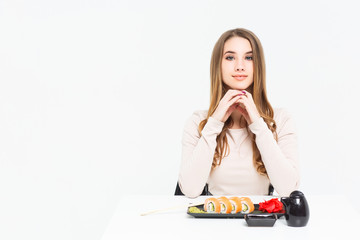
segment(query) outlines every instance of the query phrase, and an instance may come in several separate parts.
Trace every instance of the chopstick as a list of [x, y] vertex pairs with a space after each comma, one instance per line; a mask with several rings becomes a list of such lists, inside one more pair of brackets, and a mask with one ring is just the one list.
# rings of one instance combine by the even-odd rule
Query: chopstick
[[163, 212], [171, 210], [183, 208], [187, 207], [191, 207], [203, 204], [201, 203], [194, 203], [196, 204], [191, 204], [175, 206], [171, 207], [165, 208], [154, 210], [140, 214], [142, 216], [144, 216], [149, 215], [154, 213]]

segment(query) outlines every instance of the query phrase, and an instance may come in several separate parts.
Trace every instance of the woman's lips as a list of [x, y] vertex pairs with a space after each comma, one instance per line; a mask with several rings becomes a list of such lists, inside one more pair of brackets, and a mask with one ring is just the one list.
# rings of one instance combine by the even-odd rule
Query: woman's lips
[[246, 79], [247, 77], [247, 75], [233, 75], [232, 77], [236, 79], [237, 80], [241, 81]]

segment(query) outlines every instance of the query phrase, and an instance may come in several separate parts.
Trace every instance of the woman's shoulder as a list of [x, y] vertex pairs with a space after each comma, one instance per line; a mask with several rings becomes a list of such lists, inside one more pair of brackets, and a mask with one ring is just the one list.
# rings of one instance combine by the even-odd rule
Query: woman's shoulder
[[197, 124], [203, 120], [207, 118], [207, 116], [208, 110], [196, 110], [196, 112], [195, 110], [189, 118], [188, 121], [193, 122]]
[[201, 121], [203, 121], [207, 116], [207, 110], [195, 110], [188, 118], [186, 122], [185, 123], [185, 131], [197, 131], [199, 125]]
[[274, 108], [274, 119], [279, 130], [285, 127], [291, 127], [291, 129], [295, 125], [292, 113], [287, 109], [285, 108]]
[[192, 117], [194, 117], [202, 119], [202, 120], [206, 118], [207, 116], [208, 110], [197, 110], [193, 112]]
[[273, 108], [274, 112], [274, 119], [276, 122], [276, 119], [281, 120], [281, 119], [285, 119], [289, 117], [291, 117], [291, 115], [290, 111], [287, 110], [289, 109], [283, 108], [278, 107], [276, 108], [277, 107]]

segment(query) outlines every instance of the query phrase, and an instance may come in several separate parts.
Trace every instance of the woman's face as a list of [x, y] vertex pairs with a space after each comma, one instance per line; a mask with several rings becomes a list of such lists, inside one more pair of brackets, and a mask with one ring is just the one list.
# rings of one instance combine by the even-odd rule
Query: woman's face
[[253, 67], [252, 48], [249, 41], [247, 39], [239, 37], [232, 37], [225, 42], [224, 49], [224, 54], [222, 57], [222, 63], [221, 65], [223, 82], [231, 89], [244, 90], [248, 88], [253, 82]]

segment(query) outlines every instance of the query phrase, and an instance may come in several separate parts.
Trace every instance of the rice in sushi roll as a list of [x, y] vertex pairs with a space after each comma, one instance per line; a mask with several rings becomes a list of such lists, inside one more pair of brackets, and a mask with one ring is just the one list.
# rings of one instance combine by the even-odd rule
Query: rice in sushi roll
[[231, 213], [232, 209], [232, 207], [231, 203], [229, 199], [225, 197], [221, 197], [217, 199], [220, 201], [221, 209], [220, 213]]
[[246, 197], [241, 197], [240, 199], [242, 204], [242, 208], [241, 213], [252, 213], [250, 212], [254, 211], [254, 205], [251, 200], [250, 198]]
[[204, 210], [209, 213], [220, 213], [221, 209], [221, 205], [219, 200], [216, 198], [209, 198], [205, 200], [204, 206]]
[[230, 197], [229, 200], [232, 206], [232, 210], [231, 213], [236, 213], [241, 212], [242, 208], [242, 203], [240, 198], [238, 197]]

